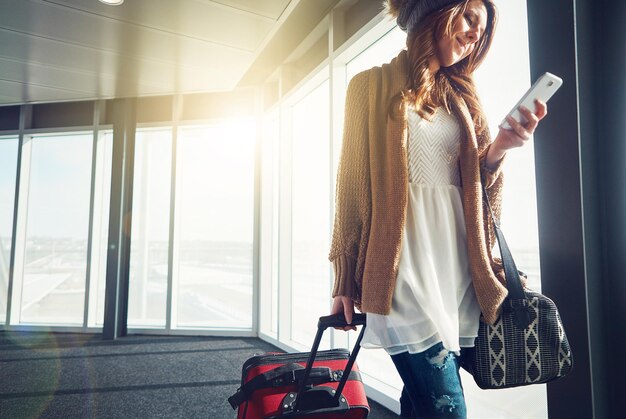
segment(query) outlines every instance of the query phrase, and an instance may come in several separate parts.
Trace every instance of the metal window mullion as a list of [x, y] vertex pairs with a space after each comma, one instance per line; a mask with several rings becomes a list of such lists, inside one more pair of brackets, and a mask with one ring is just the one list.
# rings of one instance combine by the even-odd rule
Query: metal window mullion
[[17, 283], [14, 281], [12, 293], [18, 305], [13, 305], [12, 310], [13, 319], [18, 318], [18, 323], [20, 322], [21, 316], [22, 297], [24, 285], [24, 266], [25, 258], [29, 202], [30, 184], [30, 176], [31, 168], [33, 139], [29, 136], [25, 136], [21, 144], [20, 172], [19, 187], [20, 191], [16, 224], [17, 224], [15, 238], [15, 256], [13, 276], [18, 279]]
[[9, 276], [7, 292], [7, 300], [5, 324], [8, 328], [11, 324], [12, 298], [13, 294], [15, 265], [16, 249], [18, 228], [20, 189], [22, 162], [22, 153], [24, 141], [24, 133], [26, 122], [26, 118], [30, 116], [31, 107], [23, 104], [20, 108], [18, 135], [18, 146], [16, 172], [14, 200], [10, 257], [9, 268]]
[[170, 203], [168, 243], [168, 269], [167, 280], [166, 303], [166, 321], [165, 328], [167, 334], [171, 334], [172, 328], [172, 324], [177, 324], [177, 295], [174, 299], [174, 265], [178, 266], [178, 258], [175, 258], [175, 251], [176, 219], [176, 172], [178, 133], [179, 127], [178, 123], [182, 109], [182, 95], [175, 95], [173, 99], [172, 120], [171, 168], [170, 185]]
[[99, 126], [100, 112], [100, 101], [94, 102], [93, 117], [94, 124], [92, 142], [92, 158], [91, 171], [90, 194], [87, 247], [85, 279], [84, 305], [83, 332], [87, 331], [88, 324], [91, 280], [91, 265], [93, 246], [93, 225], [94, 211], [95, 189], [97, 158], [97, 142]]
[[259, 87], [255, 92], [255, 116], [256, 126], [255, 149], [254, 191], [253, 212], [253, 246], [252, 307], [252, 330], [255, 335], [258, 335], [260, 329], [261, 305], [261, 281], [260, 260], [261, 242], [262, 238], [261, 233], [261, 214], [262, 196], [263, 164], [262, 153], [263, 135], [262, 112], [262, 92]]
[[[267, 237], [266, 228], [266, 213], [264, 207], [266, 196], [271, 195], [266, 191], [265, 184], [267, 179], [264, 173], [266, 167], [265, 156], [263, 150], [267, 147], [265, 133], [265, 119], [263, 113], [262, 102], [263, 94], [261, 88], [254, 93], [257, 101], [256, 106], [260, 104], [260, 108], [256, 109], [256, 123], [257, 128], [261, 133], [259, 136], [260, 146], [259, 151], [261, 155], [260, 166], [260, 187], [259, 192], [260, 196], [257, 210], [256, 202], [254, 211], [259, 213], [258, 230], [258, 239], [253, 239], [253, 246], [259, 245], [257, 256], [257, 250], [253, 248], [253, 259], [258, 256], [258, 294], [253, 296], [257, 305], [252, 313], [253, 323], [256, 316], [257, 318], [257, 330], [252, 329], [257, 337], [266, 329], [268, 306], [271, 310], [271, 305], [267, 304], [269, 296], [265, 271], [267, 271], [265, 259], [271, 260], [271, 258], [267, 258], [267, 248], [264, 243], [264, 239]], [[253, 264], [257, 262], [253, 260]]]
[[132, 232], [132, 198], [134, 163], [134, 151], [136, 120], [135, 112], [136, 102], [132, 99], [115, 99], [114, 108], [113, 146], [109, 219], [109, 226], [107, 256], [107, 278], [105, 296], [105, 311], [103, 329], [103, 339], [115, 339], [126, 334], [127, 330], [130, 252], [130, 239], [125, 232]]
[[[280, 134], [281, 112], [279, 106], [277, 112], [277, 116], [276, 127], [271, 145], [272, 177], [271, 189], [272, 193], [271, 206], [271, 249], [270, 253], [271, 257], [271, 281], [270, 288], [271, 292], [270, 315], [270, 330], [274, 332], [274, 336], [278, 338], [278, 333], [280, 309], [279, 301], [280, 279], [279, 239], [280, 229], [280, 149]], [[274, 318], [274, 312], [273, 305], [276, 305], [276, 315]]]
[[[96, 166], [93, 211], [93, 217], [94, 221], [91, 228], [93, 236], [92, 243], [92, 248], [90, 258], [90, 278], [96, 278], [90, 281], [89, 302], [87, 327], [89, 331], [95, 327], [101, 327], [102, 323], [98, 326], [98, 306], [100, 290], [100, 282], [104, 276], [102, 268], [106, 266], [106, 243], [103, 243], [103, 238], [106, 237], [107, 228], [103, 228], [102, 224], [103, 218], [103, 206], [108, 204], [109, 196], [105, 193], [106, 187], [104, 186], [105, 182], [110, 182], [110, 176], [106, 177], [107, 138], [103, 131], [109, 129], [98, 123], [98, 130], [95, 141], [97, 149], [95, 164]], [[103, 250], [105, 252], [104, 259], [102, 254]]]

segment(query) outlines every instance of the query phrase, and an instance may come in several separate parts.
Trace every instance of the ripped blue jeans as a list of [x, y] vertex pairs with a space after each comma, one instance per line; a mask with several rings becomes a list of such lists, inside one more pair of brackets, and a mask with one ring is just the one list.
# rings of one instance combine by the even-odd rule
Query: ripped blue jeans
[[[459, 371], [461, 359], [452, 352], [446, 351], [441, 342], [434, 345], [423, 352], [412, 354], [406, 352], [391, 356], [394, 363], [403, 381], [404, 386], [400, 400], [402, 418], [466, 418], [466, 406]], [[464, 355], [463, 348], [460, 356]]]

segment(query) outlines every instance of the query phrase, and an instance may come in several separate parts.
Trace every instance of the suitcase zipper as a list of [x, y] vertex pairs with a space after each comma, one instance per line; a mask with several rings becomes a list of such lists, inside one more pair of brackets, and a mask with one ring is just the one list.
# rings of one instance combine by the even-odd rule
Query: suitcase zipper
[[[308, 353], [296, 353], [284, 354], [267, 354], [257, 355], [250, 358], [245, 362], [242, 368], [242, 385], [249, 369], [258, 366], [279, 363], [302, 362], [306, 362], [308, 357]], [[349, 359], [351, 353], [346, 349], [341, 348], [317, 352], [316, 360], [328, 360]]]

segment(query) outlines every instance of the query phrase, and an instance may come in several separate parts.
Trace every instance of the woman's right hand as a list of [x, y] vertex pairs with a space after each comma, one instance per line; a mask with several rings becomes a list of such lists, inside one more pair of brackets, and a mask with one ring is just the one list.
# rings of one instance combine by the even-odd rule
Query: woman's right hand
[[[354, 303], [350, 297], [342, 296], [336, 296], [333, 301], [333, 305], [331, 311], [331, 315], [339, 313], [343, 313], [347, 323], [351, 324], [354, 311]], [[335, 329], [348, 331], [349, 330], [356, 330], [356, 326], [347, 326], [342, 328], [340, 327], [335, 327]]]

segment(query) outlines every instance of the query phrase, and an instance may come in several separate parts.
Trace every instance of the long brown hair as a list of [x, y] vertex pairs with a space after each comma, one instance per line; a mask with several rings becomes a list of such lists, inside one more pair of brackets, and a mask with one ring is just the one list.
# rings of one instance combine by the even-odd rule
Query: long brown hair
[[473, 79], [472, 74], [484, 59], [491, 45], [497, 21], [497, 10], [492, 0], [482, 0], [487, 10], [487, 22], [485, 30], [473, 51], [462, 60], [449, 67], [442, 67], [434, 74], [429, 68], [429, 59], [436, 54], [436, 42], [443, 36], [450, 35], [454, 23], [458, 18], [462, 18], [470, 0], [465, 0], [441, 11], [435, 12], [425, 17], [409, 35], [407, 41], [409, 68], [409, 78], [407, 82], [408, 98], [415, 103], [416, 109], [420, 116], [427, 118], [432, 114], [437, 106], [443, 106], [450, 113], [452, 96], [460, 96], [465, 102], [471, 114], [477, 133], [481, 132], [488, 126], [481, 106]]

